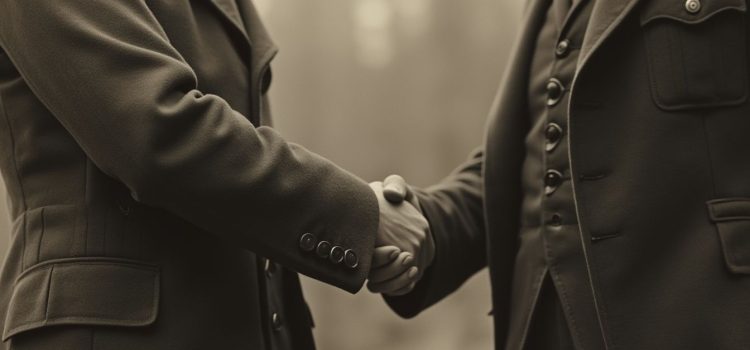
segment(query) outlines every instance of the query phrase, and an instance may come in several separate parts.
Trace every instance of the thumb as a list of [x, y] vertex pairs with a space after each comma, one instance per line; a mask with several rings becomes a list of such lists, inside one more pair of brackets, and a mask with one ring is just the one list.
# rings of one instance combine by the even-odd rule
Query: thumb
[[373, 269], [382, 267], [387, 265], [394, 261], [399, 255], [402, 251], [397, 246], [387, 246], [375, 247], [372, 260], [371, 266]]
[[399, 175], [390, 175], [384, 180], [383, 185], [383, 193], [385, 198], [390, 202], [396, 204], [403, 202], [405, 200], [409, 200], [413, 195], [409, 187], [404, 178]]

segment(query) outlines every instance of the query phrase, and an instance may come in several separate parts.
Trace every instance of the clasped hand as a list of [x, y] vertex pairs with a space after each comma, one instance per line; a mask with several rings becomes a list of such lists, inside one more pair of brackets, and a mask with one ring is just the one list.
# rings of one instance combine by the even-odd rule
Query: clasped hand
[[381, 293], [394, 296], [406, 294], [412, 290], [434, 258], [435, 248], [428, 221], [423, 215], [417, 198], [410, 189], [402, 177], [393, 175], [386, 178], [384, 182], [374, 182], [370, 184], [378, 199], [380, 211], [380, 222], [376, 240], [372, 266], [368, 279], [367, 288], [374, 293]]

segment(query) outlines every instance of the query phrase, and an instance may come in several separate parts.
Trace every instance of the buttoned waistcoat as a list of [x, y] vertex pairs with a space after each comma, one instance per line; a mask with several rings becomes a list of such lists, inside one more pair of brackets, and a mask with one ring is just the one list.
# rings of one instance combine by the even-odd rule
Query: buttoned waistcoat
[[[568, 107], [569, 164], [578, 225], [577, 240], [584, 252], [581, 273], [562, 277], [558, 284], [591, 287], [597, 323], [572, 325], [580, 349], [745, 349], [750, 343], [750, 298], [750, 152], [747, 148], [747, 137], [750, 133], [750, 106], [748, 102], [749, 26], [746, 0], [596, 0], [578, 60], [578, 72], [564, 93], [570, 94]], [[444, 182], [421, 192], [422, 205], [430, 221], [437, 243], [437, 258], [423, 282], [407, 297], [387, 299], [401, 316], [412, 316], [453, 291], [482, 266], [490, 266], [496, 349], [518, 349], [521, 344], [506, 344], [506, 339], [521, 339], [518, 334], [509, 335], [509, 312], [513, 265], [516, 257], [522, 193], [520, 171], [525, 154], [523, 141], [528, 132], [528, 75], [533, 45], [548, 6], [545, 0], [532, 0], [525, 10], [524, 24], [489, 118], [484, 147]], [[551, 247], [570, 241], [547, 241]], [[549, 257], [553, 265], [561, 262]]]

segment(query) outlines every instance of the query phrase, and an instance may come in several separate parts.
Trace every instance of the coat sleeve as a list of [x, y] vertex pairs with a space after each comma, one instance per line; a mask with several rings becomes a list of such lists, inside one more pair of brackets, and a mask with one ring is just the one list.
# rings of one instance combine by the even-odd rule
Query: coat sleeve
[[429, 222], [436, 245], [435, 259], [413, 291], [406, 295], [397, 297], [385, 297], [387, 304], [399, 315], [406, 318], [413, 317], [456, 290], [470, 277], [486, 265], [486, 239], [483, 209], [483, 185], [482, 176], [483, 154], [482, 150], [476, 150], [467, 161], [439, 184], [425, 190], [416, 190], [422, 210]]
[[[306, 149], [287, 142], [271, 128], [255, 127], [220, 96], [202, 93], [198, 88], [196, 74], [172, 45], [144, 0], [0, 0], [0, 44], [37, 97], [68, 131], [96, 166], [128, 187], [135, 199], [147, 205], [164, 209], [207, 231], [304, 274], [352, 292], [360, 289], [368, 273], [378, 222], [378, 202], [365, 182]], [[301, 251], [299, 247], [300, 236], [308, 232], [323, 240], [353, 251], [360, 258], [357, 269], [348, 269]]]

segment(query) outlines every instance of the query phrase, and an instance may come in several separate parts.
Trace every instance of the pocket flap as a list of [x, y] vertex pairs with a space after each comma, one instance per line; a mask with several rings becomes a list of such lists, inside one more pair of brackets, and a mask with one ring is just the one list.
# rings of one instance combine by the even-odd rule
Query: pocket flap
[[91, 325], [135, 327], [152, 324], [157, 317], [159, 296], [159, 271], [157, 266], [124, 259], [96, 258], [73, 258], [44, 262], [29, 269], [20, 275], [13, 288], [3, 334], [3, 342], [16, 334], [33, 329], [51, 325]]
[[708, 204], [709, 213], [710, 217], [713, 222], [729, 221], [738, 220], [750, 220], [750, 199], [742, 198], [730, 198], [726, 199], [721, 199], [709, 201]]
[[689, 24], [693, 24], [702, 22], [721, 12], [728, 10], [746, 11], [746, 0], [693, 0], [698, 2], [700, 8], [697, 12], [692, 13], [686, 9], [686, 1], [647, 0], [640, 14], [641, 25], [645, 25], [650, 22], [657, 19], [670, 19]]
[[720, 199], [707, 202], [710, 220], [716, 224], [726, 264], [729, 270], [735, 273], [750, 274], [750, 198], [730, 198], [726, 199]]

